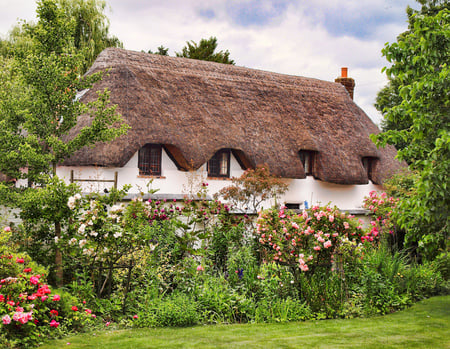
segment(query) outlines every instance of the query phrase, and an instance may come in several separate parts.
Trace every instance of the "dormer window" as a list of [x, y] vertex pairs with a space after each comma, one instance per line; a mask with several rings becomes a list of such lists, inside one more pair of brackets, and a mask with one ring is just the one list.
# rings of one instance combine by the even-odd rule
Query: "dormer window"
[[230, 177], [230, 149], [221, 149], [215, 153], [213, 157], [208, 161], [207, 165], [208, 177]]
[[362, 159], [362, 163], [366, 173], [369, 180], [373, 181], [373, 172], [375, 164], [375, 163], [377, 160], [377, 158], [373, 157], [363, 157]]
[[162, 146], [159, 144], [147, 144], [139, 150], [138, 160], [139, 175], [160, 176], [161, 174], [161, 160]]
[[315, 156], [316, 152], [315, 151], [305, 150], [300, 150], [299, 153], [300, 159], [304, 168], [306, 176], [310, 176], [314, 175], [314, 170]]

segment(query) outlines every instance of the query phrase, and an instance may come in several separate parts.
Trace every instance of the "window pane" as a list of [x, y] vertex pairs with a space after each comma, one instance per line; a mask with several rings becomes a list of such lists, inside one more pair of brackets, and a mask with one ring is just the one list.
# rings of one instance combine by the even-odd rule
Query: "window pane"
[[140, 174], [147, 175], [153, 175], [157, 176], [161, 174], [161, 149], [162, 149], [161, 145], [153, 144], [148, 144], [139, 150], [138, 165]]

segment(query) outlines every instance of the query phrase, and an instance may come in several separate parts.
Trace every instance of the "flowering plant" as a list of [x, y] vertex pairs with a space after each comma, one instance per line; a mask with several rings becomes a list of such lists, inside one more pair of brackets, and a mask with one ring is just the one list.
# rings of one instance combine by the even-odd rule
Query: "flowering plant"
[[0, 339], [0, 344], [7, 346], [31, 347], [36, 345], [45, 337], [53, 337], [60, 323], [73, 320], [71, 314], [67, 314], [61, 307], [62, 300], [60, 294], [54, 294], [50, 287], [46, 282], [47, 270], [33, 262], [27, 254], [18, 254], [1, 243], [9, 239], [10, 230], [7, 226], [0, 234], [0, 268], [1, 272], [0, 287], [0, 330], [4, 336]]
[[371, 191], [368, 197], [364, 198], [363, 207], [369, 210], [372, 219], [370, 223], [371, 224], [371, 228], [368, 234], [362, 237], [362, 241], [378, 242], [382, 233], [394, 234], [395, 228], [391, 218], [393, 211], [397, 205], [398, 199], [387, 196], [386, 192], [379, 193], [375, 191]]
[[257, 236], [267, 259], [283, 265], [298, 266], [300, 270], [305, 272], [318, 265], [331, 266], [336, 251], [343, 238], [358, 241], [364, 233], [361, 223], [355, 220], [353, 216], [340, 212], [337, 208], [315, 206], [298, 214], [283, 208], [279, 210], [274, 208], [260, 212], [257, 222]]

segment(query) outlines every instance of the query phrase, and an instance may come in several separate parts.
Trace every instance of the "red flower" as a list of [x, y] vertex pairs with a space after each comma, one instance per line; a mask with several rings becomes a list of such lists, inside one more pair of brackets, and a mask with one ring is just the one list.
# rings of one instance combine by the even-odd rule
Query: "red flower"
[[53, 309], [49, 312], [53, 315], [51, 316], [58, 316], [58, 311]]
[[16, 264], [17, 263], [23, 264], [24, 263], [24, 259], [22, 258], [17, 258], [16, 260]]
[[71, 310], [72, 309], [74, 311], [78, 311], [78, 310], [77, 306], [72, 306]]
[[23, 272], [28, 273], [32, 271], [32, 268], [25, 268], [23, 271]]

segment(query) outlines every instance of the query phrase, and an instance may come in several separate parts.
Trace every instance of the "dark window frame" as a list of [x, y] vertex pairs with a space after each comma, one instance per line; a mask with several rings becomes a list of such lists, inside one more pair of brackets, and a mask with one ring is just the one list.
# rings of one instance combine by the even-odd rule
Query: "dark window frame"
[[305, 175], [308, 176], [314, 176], [315, 174], [315, 165], [317, 153], [316, 151], [306, 150], [301, 150], [300, 149], [299, 154], [300, 159], [305, 171]]
[[148, 143], [142, 147], [139, 151], [138, 157], [138, 161], [139, 175], [150, 176], [161, 176], [162, 168], [162, 150], [163, 148], [161, 144], [156, 144]]
[[[230, 176], [230, 169], [231, 149], [225, 148], [216, 152], [213, 156], [207, 163], [207, 167], [208, 177], [229, 178]], [[224, 173], [224, 164], [221, 162], [226, 161], [226, 173]]]
[[369, 180], [371, 180], [373, 183], [373, 171], [375, 166], [375, 162], [379, 159], [375, 157], [362, 157], [361, 161], [364, 168], [367, 176]]

